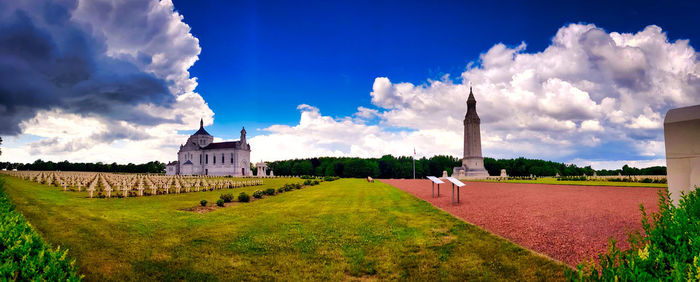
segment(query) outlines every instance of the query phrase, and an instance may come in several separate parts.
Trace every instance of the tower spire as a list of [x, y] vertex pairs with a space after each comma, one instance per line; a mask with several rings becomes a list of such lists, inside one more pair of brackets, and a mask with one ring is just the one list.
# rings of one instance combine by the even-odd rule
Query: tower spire
[[203, 118], [200, 118], [200, 129], [204, 128], [203, 127]]
[[470, 92], [467, 101], [467, 103], [469, 107], [470, 108], [474, 107], [475, 108], [476, 101], [474, 95], [472, 91], [472, 87], [470, 85]]

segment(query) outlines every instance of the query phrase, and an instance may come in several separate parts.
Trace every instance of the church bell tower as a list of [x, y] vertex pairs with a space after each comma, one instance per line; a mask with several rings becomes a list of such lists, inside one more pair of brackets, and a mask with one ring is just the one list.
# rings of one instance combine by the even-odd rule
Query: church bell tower
[[246, 131], [244, 127], [243, 127], [240, 133], [241, 133], [240, 137], [240, 141], [242, 145], [246, 145], [247, 144], [246, 137]]

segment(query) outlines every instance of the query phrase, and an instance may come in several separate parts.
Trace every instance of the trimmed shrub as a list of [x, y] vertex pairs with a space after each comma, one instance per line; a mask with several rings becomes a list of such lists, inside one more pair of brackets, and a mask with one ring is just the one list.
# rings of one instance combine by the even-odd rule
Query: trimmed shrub
[[253, 193], [253, 197], [258, 198], [258, 199], [263, 197], [263, 191], [261, 190], [257, 190]]
[[224, 207], [224, 200], [222, 199], [218, 199], [216, 203], [216, 205], [220, 207]]
[[234, 197], [232, 194], [228, 193], [224, 194], [221, 194], [220, 197], [224, 202], [228, 203], [233, 201]]
[[271, 196], [275, 194], [275, 189], [273, 188], [269, 188], [265, 190], [264, 193], [266, 195]]
[[340, 178], [337, 177], [327, 176], [322, 179], [325, 181], [334, 181]]
[[307, 179], [307, 180], [304, 181], [303, 185], [312, 185], [312, 181]]
[[674, 206], [664, 192], [659, 192], [659, 211], [651, 216], [651, 223], [643, 206], [639, 206], [642, 213], [642, 233], [638, 232], [631, 234], [628, 240], [631, 246], [630, 250], [622, 251], [615, 246], [615, 241], [612, 239], [608, 253], [599, 255], [599, 267], [592, 263], [581, 264], [577, 267], [577, 271], [567, 270], [566, 276], [569, 280], [590, 281], [665, 281], [696, 280], [700, 279], [700, 246], [696, 243], [700, 241], [700, 195], [696, 189], [686, 194], [681, 192], [681, 198], [678, 205]]
[[294, 183], [296, 184], [292, 184], [294, 188], [299, 189], [303, 188], [302, 187], [302, 185], [298, 183]]
[[250, 200], [250, 196], [244, 192], [241, 192], [238, 197], [238, 201], [241, 202], [249, 202]]
[[201, 200], [200, 203], [201, 206], [206, 206], [208, 202], [207, 200]]
[[5, 194], [3, 188], [3, 181], [0, 177], [0, 221], [2, 232], [0, 232], [0, 263], [0, 281], [78, 281], [82, 278], [77, 272], [74, 262], [67, 257], [68, 250], [54, 249], [44, 241], [28, 223], [21, 213], [16, 210]]
[[[588, 180], [586, 176], [565, 176], [557, 178], [557, 181], [586, 181]], [[530, 179], [528, 176], [527, 179]], [[520, 178], [524, 179], [523, 177]]]
[[283, 187], [281, 187], [277, 189], [277, 193], [283, 193], [285, 190], [285, 188]]
[[312, 186], [314, 186], [319, 184], [321, 183], [317, 180], [315, 180], [312, 182]]
[[284, 188], [285, 191], [290, 191], [294, 189], [294, 187], [290, 184], [285, 184], [283, 188]]

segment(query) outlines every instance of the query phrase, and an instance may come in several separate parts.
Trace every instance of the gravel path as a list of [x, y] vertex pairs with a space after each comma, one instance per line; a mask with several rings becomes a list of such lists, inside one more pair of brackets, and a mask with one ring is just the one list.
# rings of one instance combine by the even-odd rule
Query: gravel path
[[597, 253], [606, 252], [610, 236], [618, 242], [618, 247], [629, 248], [626, 241], [628, 232], [632, 230], [641, 230], [641, 213], [638, 206], [643, 203], [649, 214], [657, 211], [658, 192], [665, 189], [657, 188], [553, 185], [535, 184], [501, 183], [469, 182], [461, 191], [461, 204], [451, 206], [451, 185], [447, 183], [440, 185], [440, 198], [431, 198], [431, 182], [427, 180], [401, 180], [391, 179], [381, 181], [408, 192], [468, 222], [477, 225], [527, 248], [544, 254], [573, 266], [585, 260], [596, 257]]

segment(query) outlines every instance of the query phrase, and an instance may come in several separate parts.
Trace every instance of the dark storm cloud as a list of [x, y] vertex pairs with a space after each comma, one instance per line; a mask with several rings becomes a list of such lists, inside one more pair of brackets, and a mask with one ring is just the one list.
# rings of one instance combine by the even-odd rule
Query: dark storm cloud
[[[38, 110], [59, 108], [65, 112], [94, 116], [112, 120], [120, 120], [143, 125], [153, 125], [167, 121], [150, 113], [137, 110], [136, 105], [147, 103], [168, 107], [174, 103], [174, 96], [169, 92], [167, 82], [139, 69], [127, 60], [107, 56], [105, 39], [93, 34], [90, 26], [73, 22], [69, 18], [76, 5], [74, 1], [55, 3], [44, 1], [21, 1], [5, 3], [0, 0], [0, 135], [15, 135], [21, 133], [19, 122], [34, 117]], [[151, 56], [140, 53], [135, 56], [138, 61], [151, 61]]]

